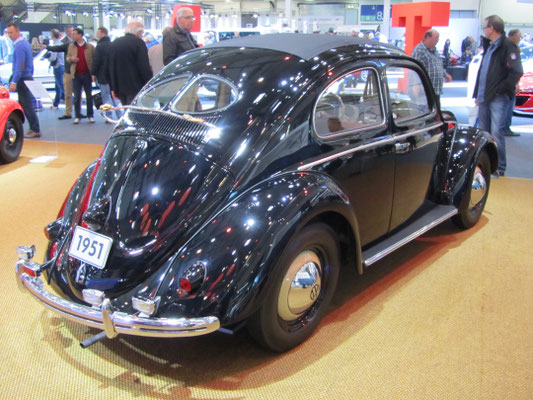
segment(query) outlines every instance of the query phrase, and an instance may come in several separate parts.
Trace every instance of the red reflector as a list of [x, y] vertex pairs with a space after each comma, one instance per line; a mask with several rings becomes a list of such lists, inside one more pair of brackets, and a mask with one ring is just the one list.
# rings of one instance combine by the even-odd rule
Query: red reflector
[[36, 271], [35, 271], [32, 269], [26, 266], [23, 266], [24, 272], [28, 275], [35, 278], [36, 276]]
[[180, 288], [185, 291], [188, 292], [192, 291], [191, 290], [191, 284], [189, 280], [185, 278], [181, 278], [180, 281]]

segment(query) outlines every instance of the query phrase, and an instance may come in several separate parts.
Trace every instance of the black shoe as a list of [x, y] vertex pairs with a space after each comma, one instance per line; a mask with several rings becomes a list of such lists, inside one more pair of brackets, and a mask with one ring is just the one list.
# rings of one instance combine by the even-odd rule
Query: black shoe
[[64, 115], [59, 117], [58, 116], [58, 120], [62, 120], [69, 119], [73, 118], [70, 116]]
[[497, 171], [490, 176], [494, 179], [498, 179], [500, 177], [504, 177], [505, 175], [504, 171]]
[[511, 137], [515, 137], [520, 136], [520, 134], [512, 131], [510, 130], [506, 132], [505, 131], [504, 136]]

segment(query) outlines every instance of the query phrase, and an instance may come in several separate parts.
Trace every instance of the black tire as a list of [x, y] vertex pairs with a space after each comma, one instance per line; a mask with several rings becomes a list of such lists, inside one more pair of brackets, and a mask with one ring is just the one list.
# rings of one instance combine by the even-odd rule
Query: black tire
[[[284, 250], [274, 270], [276, 274], [276, 281], [259, 310], [248, 320], [248, 328], [252, 336], [266, 349], [276, 352], [283, 352], [293, 348], [308, 338], [314, 331], [325, 313], [334, 293], [340, 269], [339, 247], [335, 233], [328, 225], [321, 223], [317, 223], [307, 226], [296, 233], [291, 239]], [[296, 272], [300, 272], [305, 268], [309, 268], [311, 272], [317, 272], [318, 278], [306, 280], [301, 278], [307, 274], [298, 274], [299, 283], [306, 283], [301, 287], [291, 286], [296, 280]]]
[[488, 154], [483, 149], [477, 158], [475, 167], [471, 174], [468, 185], [465, 190], [460, 206], [461, 211], [452, 218], [452, 221], [459, 227], [463, 229], [467, 229], [473, 226], [478, 222], [480, 218], [486, 203], [489, 191], [491, 178], [491, 166]]
[[19, 156], [21, 152], [23, 143], [23, 138], [22, 123], [19, 117], [13, 113], [8, 117], [2, 137], [0, 140], [0, 162], [5, 163], [10, 163], [16, 160]]

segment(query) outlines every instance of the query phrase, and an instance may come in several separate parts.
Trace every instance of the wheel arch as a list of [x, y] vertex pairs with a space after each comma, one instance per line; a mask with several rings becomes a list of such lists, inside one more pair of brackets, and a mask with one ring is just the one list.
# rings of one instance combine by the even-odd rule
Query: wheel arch
[[318, 222], [323, 223], [331, 227], [336, 233], [338, 238], [341, 261], [341, 268], [354, 263], [359, 274], [363, 273], [361, 253], [361, 248], [358, 234], [356, 232], [355, 222], [350, 222], [345, 215], [337, 211], [333, 211], [329, 210], [321, 213], [307, 222], [305, 226]]
[[[325, 222], [335, 233], [340, 234], [341, 263], [356, 262], [361, 272], [357, 222], [350, 203], [335, 181], [322, 173], [287, 173], [262, 183], [242, 194], [204, 225], [176, 255], [160, 284], [158, 295], [166, 299], [160, 306], [167, 307], [176, 302], [201, 312], [209, 310], [220, 317], [224, 327], [248, 318], [260, 307], [279, 272], [278, 262], [288, 242], [303, 228], [314, 222]], [[208, 266], [206, 280], [209, 284], [195, 298], [179, 299], [174, 296], [173, 283], [187, 265], [191, 265], [199, 261]], [[206, 243], [205, 238], [216, 238], [210, 243]], [[209, 246], [209, 253], [204, 251]]]

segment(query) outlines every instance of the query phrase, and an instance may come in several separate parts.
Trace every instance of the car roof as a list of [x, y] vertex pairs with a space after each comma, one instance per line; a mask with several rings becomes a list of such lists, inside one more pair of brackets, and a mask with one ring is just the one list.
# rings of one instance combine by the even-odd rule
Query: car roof
[[319, 34], [305, 34], [282, 33], [278, 34], [270, 34], [249, 36], [218, 42], [205, 46], [206, 48], [221, 47], [247, 47], [268, 49], [282, 52], [294, 55], [306, 60], [308, 60], [328, 50], [340, 47], [352, 45], [363, 47], [371, 47], [375, 49], [387, 49], [390, 53], [390, 50], [399, 55], [406, 55], [400, 49], [394, 46], [363, 38], [339, 35]]

